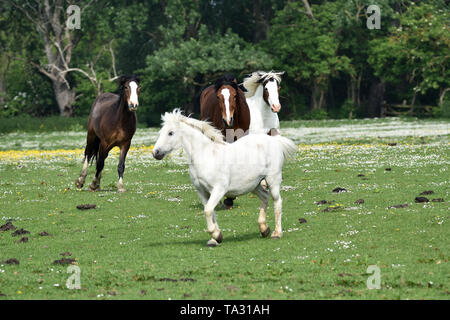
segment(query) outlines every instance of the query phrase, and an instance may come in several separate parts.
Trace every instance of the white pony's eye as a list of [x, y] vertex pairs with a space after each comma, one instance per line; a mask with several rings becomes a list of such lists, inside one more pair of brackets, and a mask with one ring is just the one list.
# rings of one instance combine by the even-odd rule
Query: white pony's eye
[[172, 131], [171, 130], [168, 134], [169, 136], [173, 136], [174, 132]]

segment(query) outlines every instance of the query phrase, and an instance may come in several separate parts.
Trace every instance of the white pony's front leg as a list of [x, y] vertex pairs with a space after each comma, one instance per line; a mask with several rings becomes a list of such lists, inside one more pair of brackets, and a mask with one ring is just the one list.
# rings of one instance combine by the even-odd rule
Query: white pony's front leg
[[207, 246], [216, 246], [222, 242], [223, 238], [222, 234], [217, 223], [217, 221], [214, 210], [220, 200], [225, 194], [225, 192], [221, 190], [215, 188], [210, 195], [209, 199], [204, 208], [205, 215], [207, 226], [208, 233], [210, 233], [212, 238], [207, 242]]

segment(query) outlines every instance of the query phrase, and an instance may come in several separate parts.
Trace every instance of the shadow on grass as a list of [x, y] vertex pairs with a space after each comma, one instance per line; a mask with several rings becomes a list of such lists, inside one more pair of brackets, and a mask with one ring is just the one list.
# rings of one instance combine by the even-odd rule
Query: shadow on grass
[[[206, 247], [206, 242], [210, 239], [208, 234], [205, 231], [205, 236], [203, 239], [181, 240], [177, 239], [172, 241], [168, 240], [167, 241], [153, 242], [143, 246], [145, 247], [149, 247], [172, 246], [187, 246], [194, 245], [202, 247]], [[217, 247], [219, 248], [225, 244], [231, 243], [235, 243], [253, 241], [268, 240], [262, 238], [259, 232], [246, 233], [248, 234], [237, 235], [236, 237], [228, 236], [225, 234], [222, 244]]]

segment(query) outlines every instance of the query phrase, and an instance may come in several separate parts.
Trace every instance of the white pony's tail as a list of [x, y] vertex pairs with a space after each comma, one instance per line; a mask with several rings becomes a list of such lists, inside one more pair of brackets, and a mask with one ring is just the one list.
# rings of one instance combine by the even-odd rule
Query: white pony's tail
[[287, 138], [280, 135], [275, 135], [277, 136], [272, 136], [280, 143], [282, 147], [283, 155], [285, 160], [291, 158], [295, 155], [298, 150], [298, 146], [291, 140]]

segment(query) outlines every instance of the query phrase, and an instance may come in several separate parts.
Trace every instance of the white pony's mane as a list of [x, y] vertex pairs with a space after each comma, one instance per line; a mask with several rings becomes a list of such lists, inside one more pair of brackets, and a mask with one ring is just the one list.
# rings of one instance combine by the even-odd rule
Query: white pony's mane
[[172, 112], [166, 112], [161, 118], [163, 122], [163, 126], [168, 123], [172, 123], [176, 125], [183, 123], [187, 125], [200, 131], [204, 135], [212, 141], [216, 143], [223, 144], [228, 144], [223, 140], [223, 136], [221, 131], [214, 127], [208, 122], [199, 120], [183, 115], [181, 110], [177, 108]]
[[253, 72], [250, 76], [246, 77], [243, 81], [243, 85], [247, 91], [245, 94], [246, 98], [248, 98], [252, 97], [255, 93], [261, 81], [263, 82], [270, 79], [275, 79], [279, 84], [281, 81], [281, 77], [284, 73], [284, 71], [282, 72], [274, 72], [273, 70], [269, 72], [261, 71], [257, 71]]

